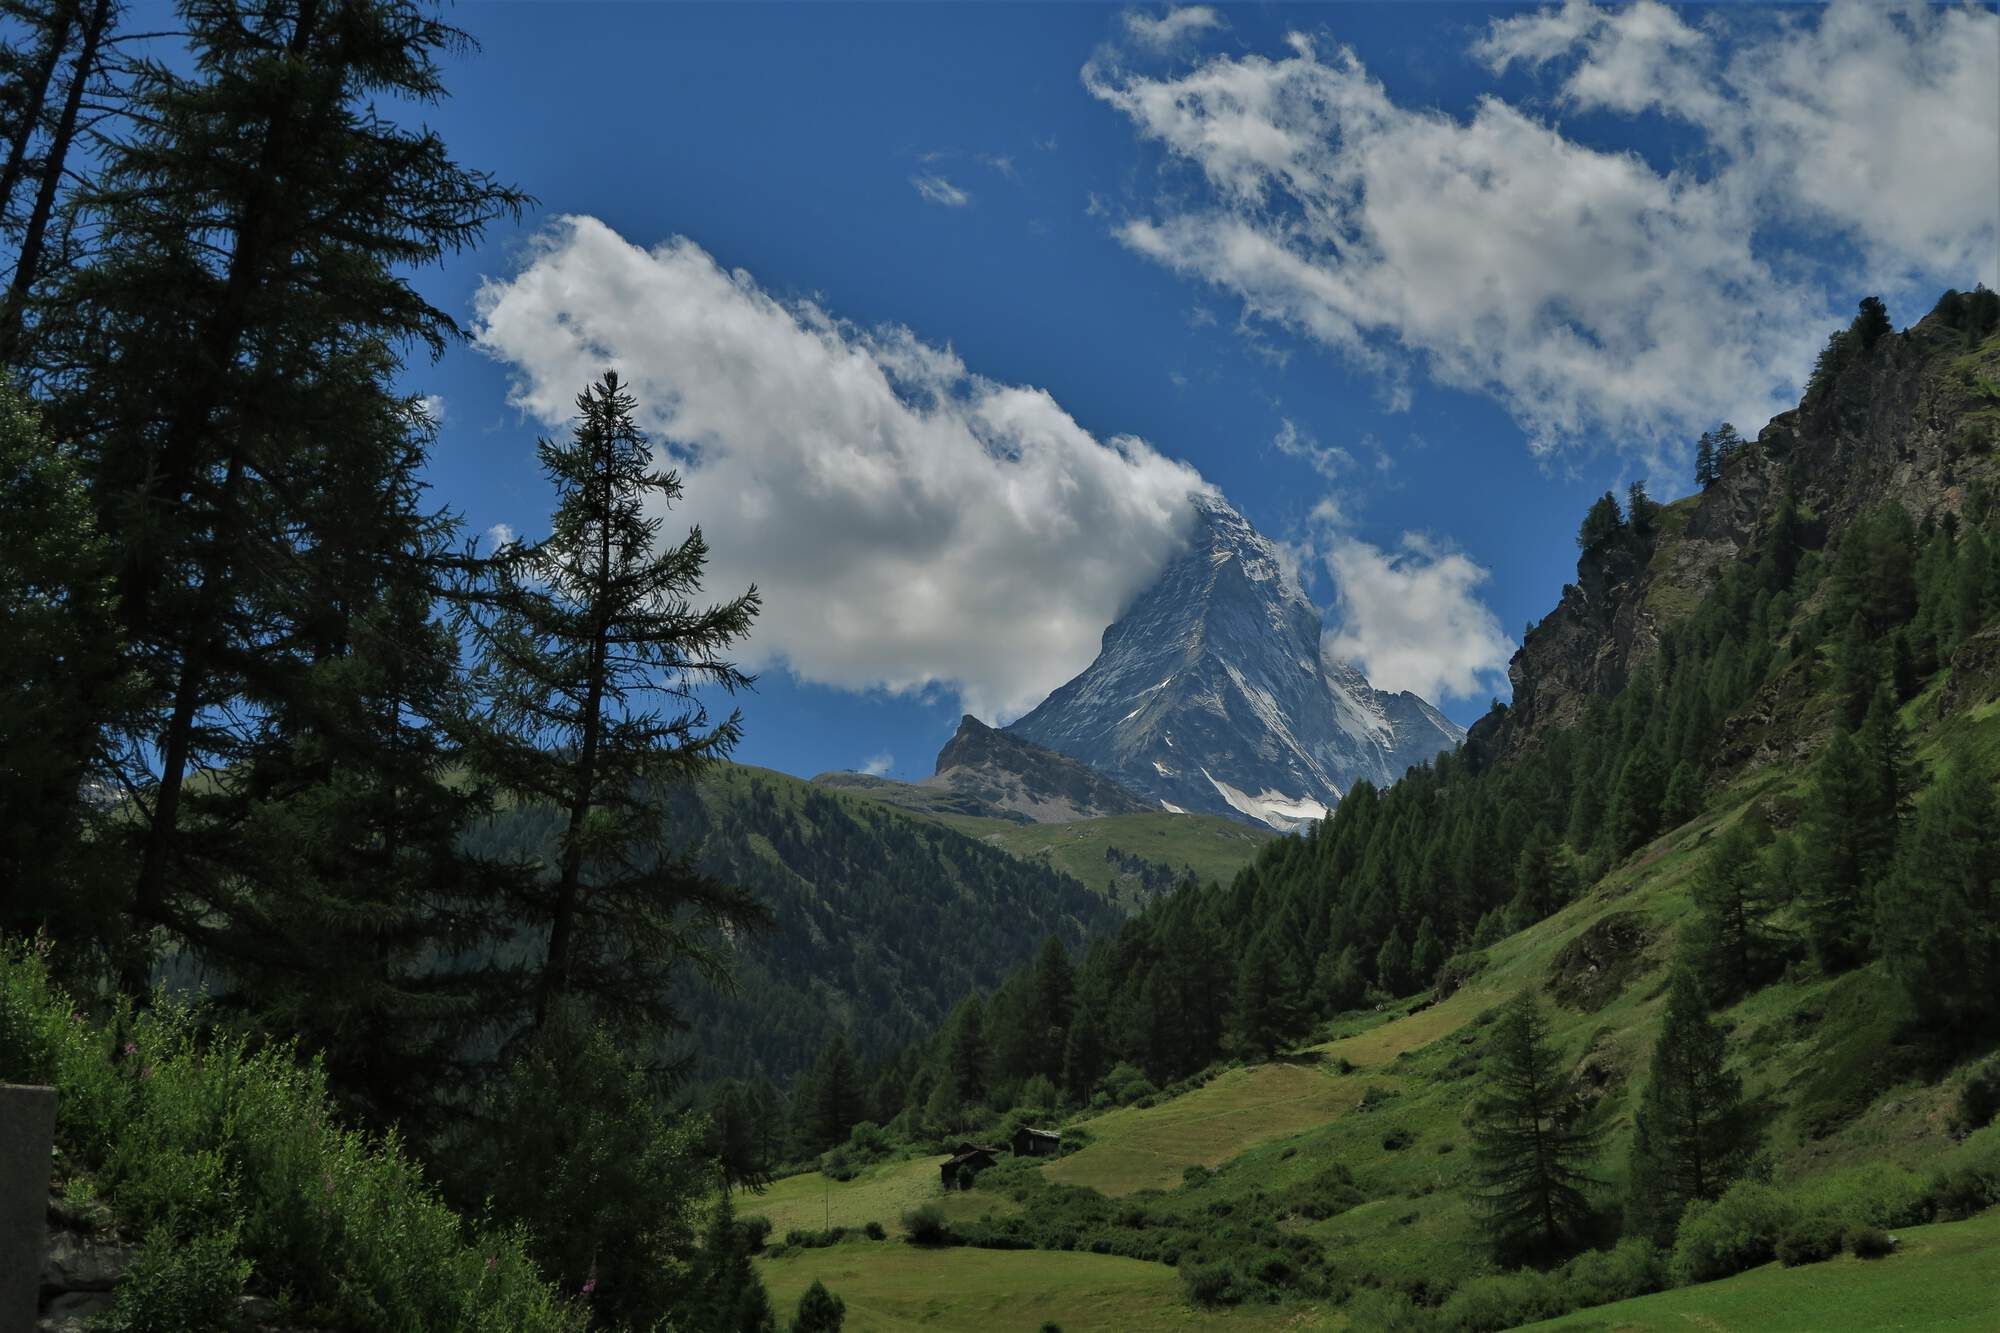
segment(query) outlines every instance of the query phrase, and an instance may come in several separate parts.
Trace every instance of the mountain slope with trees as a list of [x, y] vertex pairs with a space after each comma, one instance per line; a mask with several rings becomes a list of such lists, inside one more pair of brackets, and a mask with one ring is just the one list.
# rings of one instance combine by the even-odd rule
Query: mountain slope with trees
[[[1134, 1210], [1019, 1168], [994, 1179], [995, 1197], [1019, 1205], [953, 1228], [964, 1243], [1097, 1250], [1177, 1262], [1197, 1303], [1268, 1299], [1346, 1303], [1360, 1327], [1498, 1328], [1769, 1261], [1811, 1262], [1847, 1248], [1879, 1253], [1874, 1229], [1972, 1214], [2000, 1199], [2000, 1018], [1993, 980], [2000, 972], [2000, 676], [1993, 647], [2000, 615], [2000, 297], [1950, 293], [1927, 318], [1896, 334], [1875, 302], [1831, 339], [1801, 406], [1749, 442], [1725, 428], [1710, 435], [1706, 490], [1664, 507], [1639, 488], [1595, 504], [1579, 531], [1579, 580], [1514, 663], [1522, 699], [1479, 723], [1466, 747], [1380, 791], [1360, 786], [1308, 834], [1276, 840], [1227, 887], [1187, 887], [1152, 905], [1073, 965], [1063, 1006], [1046, 1004], [1041, 959], [900, 1059], [911, 1088], [894, 1123], [923, 1144], [999, 1113], [1070, 1119], [1088, 1157], [1143, 1116], [1096, 1117], [1092, 1108], [1156, 1105], [1231, 1063], [1307, 1058], [1330, 1079], [1367, 1078], [1353, 1109], [1306, 1133], [1244, 1126], [1233, 1160]], [[1233, 1219], [1225, 1233], [1188, 1230], [1202, 1214]], [[1271, 1227], [1302, 1225], [1311, 1254]]]

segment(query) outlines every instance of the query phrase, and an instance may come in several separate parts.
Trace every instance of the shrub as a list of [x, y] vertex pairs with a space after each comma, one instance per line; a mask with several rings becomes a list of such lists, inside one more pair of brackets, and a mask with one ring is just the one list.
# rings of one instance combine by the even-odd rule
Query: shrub
[[1738, 1181], [1717, 1202], [1698, 1201], [1690, 1206], [1679, 1224], [1669, 1266], [1676, 1284], [1714, 1280], [1766, 1263], [1774, 1257], [1777, 1238], [1796, 1210], [1792, 1201], [1761, 1181]]
[[519, 1229], [471, 1236], [463, 1220], [442, 1202], [393, 1134], [379, 1140], [341, 1127], [318, 1065], [299, 1065], [289, 1047], [269, 1047], [252, 1054], [240, 1040], [199, 1036], [192, 1011], [161, 996], [143, 1015], [116, 1010], [110, 1031], [86, 1021], [49, 981], [41, 958], [25, 945], [0, 943], [0, 1081], [49, 1082], [58, 1089], [58, 1141], [70, 1160], [95, 1173], [106, 1202], [122, 1219], [148, 1225], [148, 1244], [159, 1246], [148, 1272], [193, 1274], [173, 1279], [198, 1292], [230, 1263], [218, 1238], [236, 1228], [232, 1252], [272, 1289], [284, 1290], [336, 1326], [379, 1327], [393, 1310], [397, 1328], [582, 1329], [586, 1316], [564, 1304], [538, 1273]]
[[1894, 1239], [1880, 1228], [1866, 1224], [1853, 1224], [1847, 1229], [1844, 1239], [1846, 1248], [1858, 1258], [1873, 1259], [1885, 1256], [1893, 1251], [1895, 1244]]
[[1931, 1177], [1925, 1192], [1939, 1220], [1956, 1220], [1969, 1217], [2000, 1201], [2000, 1131], [1988, 1129], [1969, 1139], [1959, 1153], [1957, 1161]]
[[187, 1239], [178, 1239], [166, 1225], [152, 1229], [136, 1259], [118, 1281], [114, 1306], [98, 1327], [108, 1333], [205, 1333], [228, 1326], [235, 1317], [238, 1300], [251, 1269], [239, 1252], [239, 1234], [233, 1229], [212, 1232]]
[[1559, 1283], [1550, 1276], [1528, 1269], [1514, 1273], [1480, 1278], [1463, 1283], [1444, 1304], [1440, 1312], [1442, 1326], [1467, 1333], [1494, 1333], [1566, 1314], [1571, 1307]]
[[1131, 1104], [1156, 1093], [1157, 1089], [1138, 1067], [1128, 1062], [1121, 1062], [1110, 1071], [1100, 1083], [1100, 1087], [1114, 1104]]
[[1961, 1127], [1968, 1131], [1980, 1129], [1993, 1122], [1996, 1114], [2000, 1114], [2000, 1059], [1993, 1059], [1974, 1070], [1961, 1090], [1958, 1102], [1958, 1120]]
[[854, 1179], [858, 1173], [858, 1169], [852, 1162], [844, 1148], [836, 1147], [823, 1156], [820, 1168], [821, 1174], [836, 1182], [845, 1182]]
[[868, 1239], [878, 1241], [886, 1239], [886, 1230], [880, 1222], [871, 1220], [865, 1224], [864, 1233]]
[[769, 1218], [759, 1215], [738, 1218], [737, 1225], [743, 1249], [748, 1253], [757, 1253], [763, 1250], [773, 1227]]
[[1840, 1218], [1826, 1211], [1815, 1210], [1796, 1214], [1780, 1229], [1774, 1247], [1777, 1257], [1788, 1268], [1832, 1259], [1841, 1249], [1844, 1226]]
[[1627, 1237], [1610, 1250], [1586, 1252], [1569, 1262], [1562, 1271], [1563, 1281], [1573, 1308], [1586, 1308], [1620, 1301], [1662, 1290], [1668, 1281], [1667, 1255], [1641, 1237]]
[[925, 1204], [903, 1215], [902, 1226], [910, 1243], [922, 1246], [939, 1246], [953, 1244], [956, 1239], [941, 1209], [933, 1204]]
[[1239, 1289], [1236, 1275], [1229, 1265], [1222, 1263], [1183, 1262], [1180, 1271], [1190, 1299], [1197, 1305], [1214, 1307], [1239, 1303], [1243, 1294]]
[[1350, 1171], [1343, 1164], [1335, 1163], [1289, 1188], [1282, 1197], [1282, 1202], [1289, 1210], [1314, 1221], [1337, 1215], [1363, 1202], [1366, 1197], [1354, 1181]]
[[1398, 1151], [1409, 1146], [1414, 1140], [1414, 1134], [1406, 1128], [1398, 1127], [1391, 1130], [1382, 1137], [1381, 1144], [1384, 1150], [1391, 1151]]

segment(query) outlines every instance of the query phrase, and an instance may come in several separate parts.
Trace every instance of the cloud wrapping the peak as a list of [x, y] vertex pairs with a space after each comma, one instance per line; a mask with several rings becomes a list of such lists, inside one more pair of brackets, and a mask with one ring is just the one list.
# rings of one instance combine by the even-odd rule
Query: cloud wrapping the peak
[[1335, 532], [1325, 540], [1324, 559], [1338, 594], [1324, 648], [1334, 657], [1355, 663], [1375, 688], [1390, 691], [1408, 690], [1435, 704], [1448, 696], [1472, 698], [1488, 690], [1516, 648], [1477, 593], [1490, 574], [1463, 554], [1443, 548], [1419, 534], [1405, 533], [1399, 549], [1389, 553], [1352, 535]]
[[513, 402], [552, 431], [567, 428], [576, 392], [609, 366], [630, 381], [645, 426], [673, 455], [687, 490], [666, 531], [699, 524], [713, 549], [704, 588], [721, 597], [756, 582], [766, 599], [745, 658], [752, 667], [783, 663], [803, 679], [851, 689], [950, 690], [971, 713], [1002, 720], [1024, 711], [1094, 658], [1101, 633], [1185, 540], [1201, 477], [1134, 438], [1096, 439], [1040, 389], [996, 383], [970, 372], [950, 349], [928, 344], [906, 329], [858, 330], [810, 302], [783, 302], [683, 237], [644, 250], [591, 217], [568, 217], [547, 228], [513, 276], [485, 281], [476, 298], [478, 346], [513, 370]]
[[1543, 452], [1585, 440], [1656, 452], [1723, 418], [1753, 426], [1790, 404], [1826, 330], [1853, 312], [1826, 299], [1811, 268], [1770, 236], [1773, 225], [1830, 227], [1862, 248], [1887, 295], [1926, 273], [1960, 285], [1994, 280], [2000, 208], [2000, 17], [1988, 11], [1837, 4], [1820, 13], [1774, 21], [1733, 45], [1652, 0], [1611, 11], [1581, 1], [1497, 21], [1473, 48], [1489, 66], [1562, 69], [1562, 104], [1628, 115], [1668, 115], [1699, 127], [1711, 151], [1695, 165], [1660, 169], [1635, 153], [1591, 145], [1493, 95], [1460, 116], [1396, 102], [1353, 52], [1294, 32], [1281, 53], [1221, 55], [1170, 73], [1135, 72], [1104, 52], [1082, 69], [1087, 91], [1128, 118], [1135, 132], [1198, 172], [1206, 193], [1176, 194], [1114, 229], [1132, 251], [1238, 298], [1248, 319], [1288, 327], [1381, 379], [1392, 406], [1408, 401], [1408, 371], [1419, 364], [1438, 382], [1495, 396]]

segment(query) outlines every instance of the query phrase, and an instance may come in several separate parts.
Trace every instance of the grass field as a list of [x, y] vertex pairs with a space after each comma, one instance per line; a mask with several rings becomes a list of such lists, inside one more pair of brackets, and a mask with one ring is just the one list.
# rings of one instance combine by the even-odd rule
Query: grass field
[[1312, 1129], [1342, 1114], [1360, 1100], [1370, 1081], [1360, 1076], [1339, 1076], [1313, 1063], [1270, 1063], [1226, 1072], [1203, 1087], [1154, 1108], [1120, 1108], [1082, 1123], [1094, 1140], [1082, 1150], [1051, 1163], [1043, 1170], [1051, 1180], [1090, 1187], [1114, 1197], [1147, 1188], [1173, 1188], [1189, 1165], [1216, 1166], [1261, 1143]]
[[1138, 1329], [1333, 1330], [1346, 1326], [1336, 1312], [1301, 1306], [1265, 1306], [1201, 1312], [1187, 1304], [1179, 1274], [1164, 1265], [1090, 1253], [919, 1248], [892, 1242], [856, 1242], [760, 1261], [758, 1267], [783, 1326], [811, 1281], [821, 1280], [846, 1303], [845, 1333], [904, 1333], [911, 1330], [993, 1333], [1034, 1333], [1045, 1321], [1057, 1321], [1066, 1333], [1123, 1333]]
[[1840, 1333], [1845, 1330], [2000, 1330], [2000, 1211], [1970, 1220], [1901, 1230], [1898, 1253], [1870, 1262], [1845, 1255], [1829, 1262], [1789, 1269], [1773, 1264], [1717, 1282], [1684, 1288], [1588, 1310], [1532, 1327], [1598, 1333], [1650, 1333], [1655, 1330], [1702, 1330], [1706, 1333]]
[[877, 1220], [892, 1234], [899, 1234], [902, 1215], [924, 1203], [937, 1203], [951, 1220], [969, 1219], [985, 1212], [1004, 1213], [1018, 1206], [1008, 1199], [982, 1191], [946, 1192], [941, 1189], [938, 1168], [942, 1155], [867, 1167], [851, 1181], [837, 1182], [815, 1171], [776, 1180], [762, 1195], [740, 1194], [735, 1203], [740, 1216], [763, 1216], [771, 1220], [774, 1241], [781, 1240], [789, 1229], [819, 1230], [832, 1226], [860, 1227]]

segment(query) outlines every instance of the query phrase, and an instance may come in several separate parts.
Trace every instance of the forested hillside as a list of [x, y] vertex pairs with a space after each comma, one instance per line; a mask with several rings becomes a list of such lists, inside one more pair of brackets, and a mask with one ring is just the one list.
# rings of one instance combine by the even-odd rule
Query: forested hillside
[[[839, 1033], [857, 1058], [877, 1058], [931, 1028], [968, 992], [994, 987], [1051, 936], [1073, 950], [1115, 925], [1118, 913], [1102, 896], [1039, 862], [1017, 858], [936, 822], [768, 770], [729, 765], [665, 797], [661, 841], [686, 852], [699, 871], [747, 890], [769, 913], [769, 924], [734, 936], [731, 984], [719, 988], [688, 979], [678, 1008], [700, 1018], [676, 1045], [694, 1058], [697, 1076], [792, 1081]], [[475, 849], [499, 860], [547, 855], [560, 822], [554, 811], [513, 811], [473, 834]]]
[[[2000, 503], [2000, 297], [1954, 294], [1902, 334], [1874, 301], [1829, 341], [1802, 404], [1749, 442], [1725, 426], [1701, 440], [1697, 495], [1663, 508], [1639, 487], [1596, 503], [1579, 530], [1579, 578], [1515, 659], [1516, 704], [1481, 721], [1465, 748], [1381, 791], [1360, 787], [1309, 834], [1277, 840], [1225, 888], [1186, 887], [1139, 914], [1066, 973], [1042, 958], [897, 1062], [911, 1089], [897, 1120], [921, 1141], [998, 1112], [1071, 1119], [1083, 1150], [1054, 1166], [993, 1176], [992, 1207], [944, 1228], [968, 1244], [1090, 1250], [1177, 1262], [1194, 1301], [1346, 1303], [1362, 1327], [1495, 1328], [1763, 1263], [1880, 1252], [1868, 1229], [1967, 1215], [2000, 1200], [1993, 1049], [2000, 1040], [2000, 826], [1993, 783], [2000, 766]], [[1105, 1202], [1144, 1184], [1174, 1189], [1142, 1207]]]

